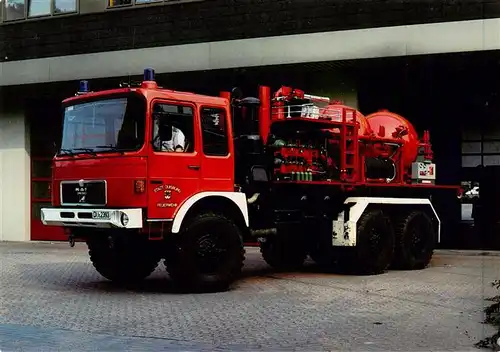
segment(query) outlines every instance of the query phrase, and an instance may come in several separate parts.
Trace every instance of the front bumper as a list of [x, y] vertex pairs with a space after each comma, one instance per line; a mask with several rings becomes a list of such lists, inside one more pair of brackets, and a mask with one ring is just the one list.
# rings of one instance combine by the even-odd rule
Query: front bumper
[[77, 227], [106, 228], [112, 228], [135, 229], [143, 227], [143, 213], [141, 208], [123, 209], [79, 208], [41, 208], [41, 220], [44, 225], [54, 226]]

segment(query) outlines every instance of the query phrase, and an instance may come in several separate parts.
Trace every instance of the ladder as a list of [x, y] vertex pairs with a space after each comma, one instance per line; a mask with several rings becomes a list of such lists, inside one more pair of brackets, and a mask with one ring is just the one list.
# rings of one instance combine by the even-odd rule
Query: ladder
[[[356, 182], [358, 178], [359, 160], [359, 150], [358, 127], [356, 112], [354, 109], [344, 109], [342, 111], [342, 118], [340, 130], [340, 180], [343, 182]], [[348, 121], [348, 113], [352, 114], [352, 121]]]

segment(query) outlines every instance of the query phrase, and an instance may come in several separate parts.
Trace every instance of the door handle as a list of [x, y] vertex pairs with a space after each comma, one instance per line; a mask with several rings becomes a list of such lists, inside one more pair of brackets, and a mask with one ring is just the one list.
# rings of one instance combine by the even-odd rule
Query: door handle
[[199, 170], [200, 168], [200, 166], [198, 165], [188, 165], [188, 168], [192, 170]]

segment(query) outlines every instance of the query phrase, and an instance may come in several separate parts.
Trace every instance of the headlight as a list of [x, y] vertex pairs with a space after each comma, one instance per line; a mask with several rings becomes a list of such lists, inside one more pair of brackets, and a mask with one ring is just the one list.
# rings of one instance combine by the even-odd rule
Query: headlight
[[123, 213], [122, 212], [121, 218], [121, 222], [123, 226], [127, 226], [128, 222], [129, 222], [129, 218], [127, 214]]

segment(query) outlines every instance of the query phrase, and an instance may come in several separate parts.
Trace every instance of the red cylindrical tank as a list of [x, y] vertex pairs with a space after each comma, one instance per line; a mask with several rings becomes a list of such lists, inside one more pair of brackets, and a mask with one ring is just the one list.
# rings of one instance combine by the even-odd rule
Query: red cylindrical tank
[[385, 138], [393, 138], [393, 134], [399, 126], [403, 126], [408, 130], [408, 134], [402, 137], [404, 143], [403, 162], [406, 169], [411, 167], [411, 165], [417, 157], [419, 145], [419, 137], [413, 125], [403, 117], [395, 113], [390, 112], [387, 110], [380, 110], [380, 111], [367, 115], [366, 120], [376, 135], [378, 136], [381, 125], [385, 131]]
[[[321, 115], [326, 116], [330, 118], [334, 121], [342, 121], [342, 109], [348, 109], [346, 112], [347, 116], [346, 117], [348, 122], [351, 122], [353, 118], [352, 114], [350, 110], [355, 110], [356, 114], [356, 119], [359, 123], [360, 127], [358, 131], [358, 135], [367, 135], [371, 134], [372, 128], [371, 130], [370, 125], [367, 121], [365, 116], [359, 111], [351, 107], [338, 103], [334, 103], [327, 106], [321, 110]], [[338, 133], [338, 129], [334, 129], [337, 131]]]

